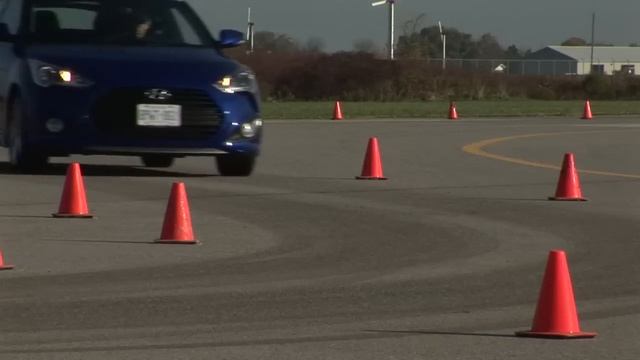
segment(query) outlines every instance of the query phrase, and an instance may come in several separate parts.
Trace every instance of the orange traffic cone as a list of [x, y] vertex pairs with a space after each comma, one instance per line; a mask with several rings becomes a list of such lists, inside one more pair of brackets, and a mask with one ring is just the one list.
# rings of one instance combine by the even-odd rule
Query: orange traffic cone
[[590, 101], [587, 99], [584, 106], [584, 110], [583, 114], [582, 119], [590, 120], [593, 119], [593, 115], [592, 114]]
[[560, 175], [558, 182], [555, 196], [549, 198], [549, 200], [564, 201], [587, 201], [587, 199], [582, 196], [578, 172], [575, 166], [574, 154], [570, 153], [566, 153], [564, 158]]
[[339, 101], [336, 101], [335, 103], [333, 116], [333, 120], [342, 120], [343, 118], [342, 110], [341, 109], [341, 105]]
[[14, 268], [14, 266], [12, 265], [8, 265], [4, 263], [4, 261], [2, 251], [0, 251], [0, 270], [9, 270]]
[[383, 170], [379, 147], [378, 140], [375, 136], [369, 139], [367, 150], [363, 164], [361, 176], [356, 177], [356, 179], [365, 180], [388, 180], [383, 174]]
[[450, 105], [449, 109], [449, 113], [448, 118], [452, 120], [456, 120], [458, 119], [458, 115], [455, 102], [451, 102]]
[[565, 252], [561, 250], [555, 250], [550, 252], [538, 303], [531, 330], [516, 332], [516, 336], [566, 339], [573, 338], [595, 338], [596, 333], [581, 331], [577, 313], [572, 285]]
[[173, 184], [168, 204], [166, 210], [161, 236], [157, 243], [170, 244], [197, 244], [198, 242], [194, 239], [190, 211], [185, 186], [182, 182]]
[[80, 165], [74, 162], [68, 166], [66, 178], [59, 208], [58, 213], [53, 214], [53, 217], [60, 218], [93, 218], [93, 215], [89, 214], [86, 197], [84, 183], [81, 172]]

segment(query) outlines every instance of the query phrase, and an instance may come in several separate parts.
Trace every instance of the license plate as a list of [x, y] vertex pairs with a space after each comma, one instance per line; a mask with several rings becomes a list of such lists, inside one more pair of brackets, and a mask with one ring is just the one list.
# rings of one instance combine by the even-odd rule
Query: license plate
[[137, 104], [137, 113], [136, 122], [138, 126], [159, 127], [177, 127], [181, 126], [181, 105], [150, 104]]

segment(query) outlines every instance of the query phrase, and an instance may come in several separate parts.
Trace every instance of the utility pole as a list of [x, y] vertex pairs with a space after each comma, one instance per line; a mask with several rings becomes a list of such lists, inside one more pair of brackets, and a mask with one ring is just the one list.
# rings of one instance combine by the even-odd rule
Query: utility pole
[[594, 49], [595, 37], [595, 26], [596, 14], [595, 11], [592, 15], [591, 40], [591, 44], [590, 65], [590, 72], [588, 73], [592, 74], [593, 72]]
[[389, 22], [390, 26], [389, 33], [389, 57], [391, 61], [395, 59], [394, 49], [395, 45], [395, 0], [389, 0]]

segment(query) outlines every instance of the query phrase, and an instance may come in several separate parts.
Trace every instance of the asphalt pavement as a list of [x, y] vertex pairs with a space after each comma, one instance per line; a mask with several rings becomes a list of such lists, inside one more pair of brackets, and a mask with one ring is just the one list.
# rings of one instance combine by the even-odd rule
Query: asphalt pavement
[[[247, 178], [219, 177], [212, 158], [181, 158], [169, 169], [143, 168], [135, 157], [90, 157], [56, 158], [45, 174], [23, 175], [12, 172], [3, 156], [0, 160], [0, 249], [14, 270], [0, 272], [0, 359], [296, 359], [581, 359], [637, 359], [640, 354], [640, 245], [640, 122], [635, 118], [597, 118], [592, 121], [568, 118], [415, 120], [272, 121], [265, 123], [265, 144], [254, 175]], [[513, 332], [531, 328], [547, 256], [553, 248], [567, 252], [582, 330], [600, 334], [589, 340], [551, 340], [516, 338]], [[186, 183], [195, 234], [201, 245], [156, 245], [172, 182]], [[51, 219], [59, 204], [66, 166], [71, 161], [81, 162], [90, 210], [96, 219]], [[548, 202], [555, 190], [563, 154], [574, 153], [586, 202]], [[386, 181], [355, 180], [360, 173], [368, 138], [375, 136], [379, 140]]]

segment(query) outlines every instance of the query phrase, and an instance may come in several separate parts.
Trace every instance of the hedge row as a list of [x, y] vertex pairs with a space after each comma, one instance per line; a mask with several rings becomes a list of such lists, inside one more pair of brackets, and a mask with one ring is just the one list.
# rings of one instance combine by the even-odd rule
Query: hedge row
[[263, 98], [267, 100], [303, 100], [308, 101], [340, 99], [346, 101], [418, 101], [441, 100], [526, 99], [559, 100], [571, 100], [588, 98], [606, 100], [622, 99], [627, 100], [640, 99], [640, 77], [620, 75], [616, 76], [521, 76], [496, 73], [477, 73], [456, 69], [448, 69], [444, 72], [438, 67], [431, 66], [420, 60], [404, 60], [390, 61], [379, 59], [368, 53], [345, 53], [330, 54], [280, 54], [258, 53], [250, 55], [236, 54], [231, 56], [251, 67], [257, 74]]

